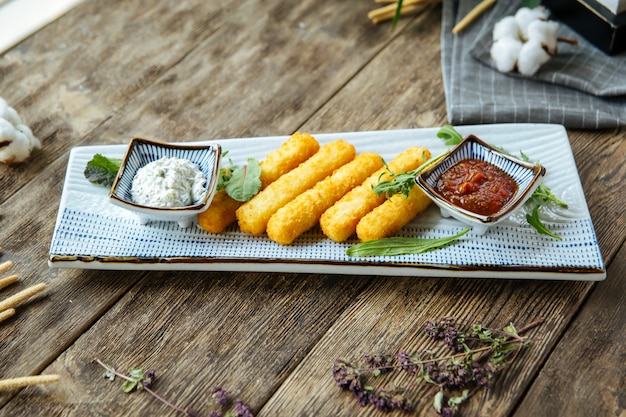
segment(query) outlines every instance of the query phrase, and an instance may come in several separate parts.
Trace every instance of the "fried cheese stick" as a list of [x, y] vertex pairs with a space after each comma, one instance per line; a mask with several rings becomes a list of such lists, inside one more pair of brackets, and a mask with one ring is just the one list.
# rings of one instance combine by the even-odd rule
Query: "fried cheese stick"
[[[336, 242], [343, 242], [355, 233], [357, 225], [364, 216], [385, 201], [385, 195], [377, 196], [372, 189], [379, 181], [389, 179], [386, 168], [382, 168], [364, 181], [361, 185], [354, 188], [321, 215], [320, 224], [323, 232], [327, 237]], [[411, 147], [397, 156], [387, 165], [390, 171], [396, 173], [406, 172], [415, 169], [427, 160], [424, 153], [428, 151], [421, 147]]]
[[375, 240], [390, 236], [395, 234], [402, 228], [428, 207], [431, 202], [430, 198], [423, 193], [419, 188], [414, 186], [410, 190], [407, 196], [400, 194], [393, 195], [382, 204], [374, 209], [360, 220], [356, 228], [357, 237], [362, 241]]
[[324, 179], [335, 170], [354, 159], [356, 152], [354, 146], [341, 139], [322, 146], [317, 153], [294, 169], [283, 175], [237, 209], [236, 214], [240, 229], [244, 232], [259, 235], [265, 232], [270, 217], [283, 206], [296, 197], [312, 187], [320, 181]]
[[[296, 132], [277, 149], [272, 152], [260, 163], [261, 169], [261, 190], [284, 174], [295, 168], [313, 155], [319, 150], [320, 146], [315, 138], [306, 133]], [[220, 233], [228, 226], [236, 220], [236, 211], [243, 203], [231, 198], [224, 189], [220, 189], [215, 195], [208, 209], [202, 213], [198, 214], [198, 225], [203, 229], [212, 233]]]
[[374, 152], [368, 152], [357, 155], [355, 159], [338, 169], [334, 173], [318, 183], [312, 188], [299, 195], [277, 211], [269, 220], [267, 227], [267, 233], [270, 238], [279, 244], [286, 245], [290, 244], [299, 236], [316, 225], [324, 212], [350, 190], [359, 185], [368, 177], [383, 166], [382, 158]]

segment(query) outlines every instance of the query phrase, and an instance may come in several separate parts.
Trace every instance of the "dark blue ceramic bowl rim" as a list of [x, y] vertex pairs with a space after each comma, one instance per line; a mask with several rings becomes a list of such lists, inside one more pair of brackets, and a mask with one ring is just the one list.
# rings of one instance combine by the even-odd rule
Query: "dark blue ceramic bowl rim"
[[[509, 215], [527, 200], [538, 185], [538, 181], [545, 175], [546, 169], [542, 165], [530, 163], [519, 159], [512, 156], [483, 141], [475, 135], [468, 135], [463, 141], [450, 150], [448, 154], [419, 173], [415, 178], [415, 182], [422, 190], [426, 195], [439, 205], [458, 213], [470, 219], [486, 224], [494, 223]], [[533, 177], [527, 185], [519, 191], [515, 198], [510, 201], [497, 212], [491, 215], [481, 215], [470, 211], [455, 205], [442, 197], [430, 184], [428, 180], [433, 175], [434, 175], [443, 164], [449, 163], [450, 159], [457, 157], [457, 153], [466, 147], [474, 143], [483, 148], [488, 152], [499, 158], [503, 159], [518, 167], [532, 171]], [[519, 187], [519, 182], [515, 180]]]
[[[150, 211], [156, 213], [169, 213], [195, 211], [202, 209], [207, 203], [212, 196], [217, 185], [221, 152], [221, 148], [219, 144], [197, 144], [169, 143], [146, 139], [134, 136], [131, 140], [121, 163], [120, 168], [109, 193], [110, 198], [117, 201], [130, 208], [133, 207], [142, 211]], [[133, 155], [137, 148], [143, 145], [151, 145], [155, 147], [174, 150], [197, 151], [209, 151], [215, 154], [214, 162], [208, 173], [205, 196], [199, 201], [192, 205], [177, 207], [157, 207], [147, 206], [135, 203], [131, 200], [120, 195], [118, 191], [120, 183], [126, 175], [134, 175], [134, 172], [129, 174], [128, 167], [129, 158]]]

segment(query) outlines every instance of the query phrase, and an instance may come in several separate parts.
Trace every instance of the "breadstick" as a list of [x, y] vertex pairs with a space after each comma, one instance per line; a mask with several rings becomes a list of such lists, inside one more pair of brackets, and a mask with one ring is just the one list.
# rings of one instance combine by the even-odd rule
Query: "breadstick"
[[6, 261], [1, 264], [0, 265], [0, 272], [3, 272], [9, 269], [13, 264], [13, 262], [9, 260], [10, 261]]
[[285, 174], [269, 185], [263, 190], [239, 208], [236, 213], [240, 229], [245, 232], [259, 235], [265, 232], [270, 217], [284, 205], [325, 178], [338, 168], [353, 160], [356, 152], [354, 146], [342, 140], [337, 140], [321, 147], [319, 151], [296, 168]]
[[49, 383], [58, 382], [60, 379], [60, 375], [50, 374], [45, 375], [41, 375], [22, 377], [0, 380], [0, 391], [10, 390], [32, 385]]
[[[305, 133], [296, 132], [276, 150], [272, 152], [260, 163], [261, 169], [261, 190], [281, 176], [295, 168], [318, 151], [320, 147], [315, 138]], [[225, 228], [236, 220], [236, 210], [244, 203], [232, 199], [223, 188], [216, 193], [208, 209], [198, 215], [198, 225], [203, 229], [212, 233], [221, 233]]]
[[16, 312], [17, 311], [13, 308], [9, 308], [9, 309], [2, 311], [0, 311], [0, 322], [1, 322], [13, 316]]
[[301, 194], [281, 208], [270, 218], [267, 227], [267, 234], [273, 240], [284, 245], [290, 244], [299, 236], [316, 225], [324, 212], [351, 189], [360, 184], [375, 171], [383, 166], [382, 158], [375, 153], [367, 152], [359, 155], [352, 161], [338, 169], [334, 173], [318, 183], [312, 188]]
[[412, 187], [407, 196], [400, 194], [395, 194], [362, 218], [357, 225], [356, 232], [358, 237], [361, 241], [365, 241], [379, 239], [393, 235], [427, 208], [431, 202], [430, 198], [423, 193], [419, 188], [414, 186]]
[[464, 17], [452, 28], [452, 33], [457, 34], [464, 30], [467, 26], [496, 2], [496, 0], [484, 0], [477, 5]]
[[[389, 179], [386, 168], [382, 168], [364, 181], [361, 185], [354, 188], [321, 215], [320, 225], [325, 235], [334, 241], [341, 242], [346, 240], [356, 232], [356, 227], [361, 218], [385, 201], [385, 195], [377, 196], [372, 189], [380, 180]], [[426, 161], [425, 155], [426, 149], [421, 147], [412, 147], [395, 157], [388, 165], [389, 170], [394, 173], [406, 172], [416, 168]]]
[[0, 312], [13, 307], [42, 291], [46, 288], [46, 283], [40, 283], [27, 288], [0, 302]]
[[1, 289], [11, 284], [16, 282], [18, 280], [18, 276], [19, 275], [15, 274], [4, 278], [0, 279], [0, 289]]

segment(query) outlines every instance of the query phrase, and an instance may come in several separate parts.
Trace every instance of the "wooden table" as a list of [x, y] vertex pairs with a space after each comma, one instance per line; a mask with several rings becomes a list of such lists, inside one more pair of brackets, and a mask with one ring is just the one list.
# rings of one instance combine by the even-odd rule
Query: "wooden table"
[[[417, 351], [424, 346], [423, 322], [446, 315], [495, 327], [526, 323], [542, 317], [546, 321], [530, 333], [535, 340], [501, 376], [491, 391], [478, 394], [462, 407], [462, 415], [507, 416], [624, 416], [626, 400], [626, 327], [625, 323], [626, 219], [624, 184], [626, 180], [624, 128], [600, 131], [567, 130], [608, 273], [603, 282], [386, 277], [280, 273], [104, 271], [48, 268], [47, 259], [70, 149], [79, 145], [124, 143], [133, 135], [178, 142], [205, 139], [286, 135], [298, 130], [312, 133], [434, 127], [447, 123], [440, 60], [440, 5], [414, 18], [403, 19], [393, 33], [388, 24], [372, 25], [366, 13], [377, 5], [367, 1], [185, 1], [87, 1], [0, 56], [0, 91], [43, 142], [43, 148], [26, 163], [14, 167], [0, 166], [0, 262], [11, 260], [21, 281], [1, 291], [2, 298], [39, 282], [48, 284], [44, 293], [18, 308], [15, 316], [0, 324], [0, 378], [39, 374], [60, 374], [60, 382], [0, 393], [0, 416], [179, 415], [144, 393], [123, 394], [119, 383], [106, 380], [96, 357], [122, 371], [141, 366], [159, 372], [153, 388], [165, 397], [207, 415], [211, 389], [218, 385], [247, 403], [258, 416], [310, 415], [315, 416], [381, 415], [373, 407], [360, 408], [349, 393], [337, 389], [330, 372], [334, 358], [384, 352]], [[430, 397], [415, 398], [416, 415], [434, 415]]]

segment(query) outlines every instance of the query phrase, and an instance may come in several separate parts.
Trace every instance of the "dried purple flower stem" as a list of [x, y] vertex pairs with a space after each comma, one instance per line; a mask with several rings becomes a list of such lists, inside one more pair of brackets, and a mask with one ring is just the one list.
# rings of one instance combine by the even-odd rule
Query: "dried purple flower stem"
[[[142, 382], [142, 389], [167, 406], [190, 417], [202, 417], [194, 413], [192, 414], [188, 409], [184, 409], [169, 401], [161, 396], [153, 390], [149, 388], [149, 383]], [[96, 364], [97, 363], [104, 368], [110, 373], [123, 379], [130, 382], [135, 382], [134, 379], [117, 371], [113, 368], [103, 363], [100, 359], [96, 359]]]

